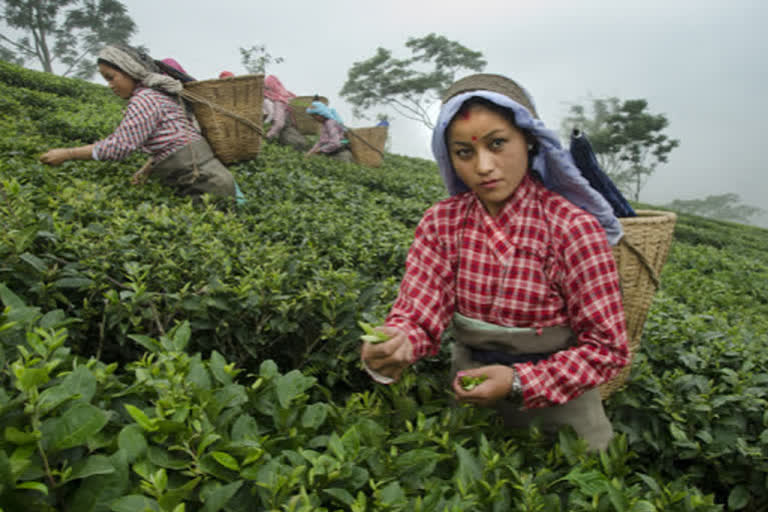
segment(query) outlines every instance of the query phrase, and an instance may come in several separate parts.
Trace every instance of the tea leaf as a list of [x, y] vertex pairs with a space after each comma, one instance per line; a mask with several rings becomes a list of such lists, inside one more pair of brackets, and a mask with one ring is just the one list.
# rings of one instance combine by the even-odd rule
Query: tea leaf
[[160, 512], [160, 507], [157, 501], [151, 498], [141, 495], [128, 495], [115, 500], [111, 505], [110, 510], [113, 512], [149, 512]]
[[56, 451], [66, 449], [85, 444], [106, 425], [109, 419], [109, 415], [95, 406], [82, 402], [77, 402], [64, 412], [61, 417], [47, 420], [43, 424], [41, 429], [45, 443], [49, 449]]
[[225, 467], [234, 471], [239, 471], [240, 467], [236, 459], [227, 453], [218, 451], [213, 451], [212, 455], [218, 463]]
[[124, 427], [120, 432], [117, 439], [119, 448], [124, 452], [129, 463], [133, 462], [141, 457], [146, 453], [148, 445], [143, 433], [144, 426], [133, 424]]
[[67, 480], [68, 481], [85, 478], [95, 475], [110, 474], [115, 472], [115, 469], [108, 457], [101, 455], [93, 455], [83, 460], [80, 461], [73, 466], [72, 471]]
[[207, 492], [204, 498], [204, 506], [202, 507], [200, 512], [217, 512], [223, 508], [231, 498], [235, 495], [242, 485], [244, 481], [240, 480], [226, 485], [220, 486], [211, 492]]

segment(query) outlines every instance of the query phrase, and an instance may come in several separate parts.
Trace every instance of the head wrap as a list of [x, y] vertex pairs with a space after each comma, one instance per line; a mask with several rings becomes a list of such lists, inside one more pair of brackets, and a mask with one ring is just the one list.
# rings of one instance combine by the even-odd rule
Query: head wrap
[[[505, 95], [487, 90], [475, 90], [458, 94], [446, 100], [442, 106], [432, 137], [432, 149], [445, 185], [451, 196], [468, 191], [467, 185], [460, 179], [452, 165], [445, 139], [445, 132], [461, 106], [472, 97], [481, 97], [512, 111], [518, 128], [529, 133], [537, 139], [539, 148], [531, 163], [531, 168], [538, 172], [545, 187], [565, 197], [574, 204], [595, 216], [605, 230], [609, 243], [616, 245], [623, 234], [622, 227], [606, 199], [590, 186], [575, 164], [569, 152], [563, 149], [556, 134], [550, 130], [524, 106]], [[532, 99], [528, 96], [529, 103], [534, 110]]]
[[182, 73], [187, 74], [188, 74], [186, 71], [175, 59], [171, 58], [166, 58], [161, 60], [163, 63]]
[[151, 57], [128, 46], [108, 45], [99, 52], [98, 59], [114, 66], [144, 86], [171, 94], [177, 94], [181, 92], [183, 87], [180, 81], [161, 73]]
[[288, 104], [292, 99], [297, 98], [295, 94], [287, 90], [278, 78], [273, 75], [268, 75], [264, 82], [264, 96], [274, 101], [278, 101]]
[[335, 109], [329, 107], [323, 103], [319, 101], [312, 101], [311, 106], [306, 109], [306, 113], [311, 114], [315, 114], [320, 115], [325, 118], [334, 120], [343, 125], [343, 122], [341, 118], [335, 110]]

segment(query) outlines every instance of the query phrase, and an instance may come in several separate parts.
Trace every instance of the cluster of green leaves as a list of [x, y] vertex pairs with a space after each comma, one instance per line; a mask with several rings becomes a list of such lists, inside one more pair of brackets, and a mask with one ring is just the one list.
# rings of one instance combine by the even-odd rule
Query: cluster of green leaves
[[614, 425], [629, 436], [630, 444], [645, 460], [651, 460], [671, 477], [687, 475], [690, 480], [711, 491], [732, 510], [762, 510], [768, 507], [766, 476], [768, 472], [768, 355], [765, 351], [768, 339], [768, 239], [764, 229], [682, 215], [676, 228], [676, 239], [662, 277], [662, 289], [657, 295], [645, 326], [642, 350], [633, 364], [632, 377], [625, 391], [611, 399]]
[[[72, 162], [52, 169], [36, 162], [40, 153], [52, 146], [88, 143], [109, 133], [119, 121], [122, 102], [102, 87], [0, 64], [0, 87], [13, 115], [0, 118], [0, 283], [4, 283], [3, 390], [0, 418], [5, 435], [0, 444], [0, 507], [40, 510], [82, 505], [78, 510], [183, 510], [238, 510], [257, 499], [262, 509], [307, 510], [491, 510], [562, 510], [760, 510], [766, 508], [768, 425], [765, 409], [768, 268], [766, 231], [682, 215], [628, 385], [607, 401], [607, 411], [620, 435], [605, 455], [588, 455], [567, 431], [554, 441], [537, 432], [504, 433], [486, 411], [451, 406], [445, 355], [414, 367], [396, 387], [374, 387], [358, 367], [359, 322], [379, 323], [394, 298], [413, 230], [425, 209], [445, 194], [433, 162], [388, 154], [377, 170], [312, 156], [267, 143], [257, 160], [230, 166], [249, 202], [234, 212], [176, 197], [158, 184], [131, 188], [127, 181], [141, 162]], [[302, 390], [285, 406], [277, 380]], [[257, 441], [241, 433], [249, 431], [234, 415], [255, 418]], [[62, 442], [75, 422], [90, 428]], [[223, 438], [199, 448], [210, 431]], [[67, 123], [48, 131], [49, 115]], [[256, 465], [269, 468], [270, 476], [254, 476]], [[111, 479], [117, 480], [115, 494], [106, 495]]]
[[565, 430], [555, 444], [535, 430], [505, 438], [490, 412], [469, 407], [449, 407], [430, 376], [410, 374], [395, 386], [352, 394], [345, 400], [332, 400], [333, 392], [297, 369], [282, 374], [271, 360], [262, 361], [257, 372], [245, 373], [214, 350], [208, 359], [188, 351], [191, 329], [185, 321], [158, 339], [136, 334], [132, 338], [147, 350], [140, 358], [123, 366], [74, 356], [66, 344], [68, 319], [60, 309], [42, 315], [39, 308], [28, 306], [5, 287], [0, 285], [0, 297], [6, 305], [0, 321], [3, 362], [0, 395], [0, 507], [4, 510], [36, 510], [200, 512], [267, 510], [306, 511], [429, 511], [433, 510], [484, 511], [618, 510], [623, 511], [717, 511], [720, 507], [679, 479], [664, 484], [634, 468], [625, 437], [616, 438], [610, 449], [597, 457], [586, 454], [586, 444]]
[[379, 47], [374, 56], [364, 61], [354, 63], [348, 72], [348, 77], [340, 93], [354, 108], [353, 112], [358, 117], [365, 117], [365, 110], [377, 105], [390, 107], [403, 117], [417, 121], [430, 129], [435, 125], [429, 110], [454, 81], [456, 75], [461, 69], [480, 72], [486, 65], [481, 52], [472, 50], [443, 36], [432, 33], [420, 38], [410, 37], [404, 45], [411, 51], [411, 58], [400, 59], [393, 57], [390, 50]]
[[[135, 355], [128, 334], [136, 331], [159, 337], [179, 321], [188, 320], [197, 334], [194, 347], [205, 351], [216, 347], [230, 359], [246, 363], [272, 357], [282, 365], [339, 367], [325, 376], [332, 381], [346, 376], [358, 342], [356, 321], [359, 316], [382, 317], [395, 292], [414, 224], [440, 187], [437, 178], [404, 157], [389, 156], [391, 172], [385, 181], [376, 179], [381, 170], [338, 165], [325, 158], [302, 159], [294, 150], [268, 144], [259, 160], [232, 167], [250, 201], [237, 212], [223, 212], [210, 205], [198, 209], [157, 184], [141, 188], [126, 187], [126, 181], [138, 159], [125, 163], [70, 162], [56, 169], [38, 164], [36, 156], [52, 145], [73, 145], [105, 137], [119, 121], [122, 102], [100, 86], [93, 105], [69, 95], [46, 92], [62, 79], [38, 74], [39, 86], [27, 79], [7, 80], [15, 85], [3, 84], [17, 101], [20, 122], [9, 119], [3, 134], [17, 133], [28, 141], [37, 133], [36, 144], [17, 145], [15, 136], [2, 139], [10, 158], [2, 162], [3, 216], [12, 236], [0, 242], [0, 276], [28, 301], [52, 309], [66, 306], [80, 322], [71, 328], [70, 339], [76, 350], [114, 360]], [[45, 128], [54, 115], [73, 124], [56, 126], [56, 136], [49, 135]], [[427, 177], [422, 185], [409, 180], [415, 173]], [[92, 115], [92, 108], [100, 108], [101, 116]]]

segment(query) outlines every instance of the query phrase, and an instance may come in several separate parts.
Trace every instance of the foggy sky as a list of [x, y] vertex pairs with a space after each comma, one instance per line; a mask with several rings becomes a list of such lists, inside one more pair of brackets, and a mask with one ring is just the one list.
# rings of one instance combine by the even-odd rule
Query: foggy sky
[[[373, 122], [352, 118], [351, 109], [338, 95], [353, 63], [372, 57], [378, 46], [393, 50], [396, 56], [406, 57], [405, 40], [434, 32], [483, 53], [488, 63], [485, 72], [502, 73], [520, 82], [532, 93], [541, 117], [550, 128], [558, 129], [569, 104], [610, 96], [648, 99], [650, 112], [666, 114], [670, 122], [667, 133], [681, 142], [641, 192], [641, 201], [660, 204], [676, 199], [693, 199], [730, 192], [738, 193], [745, 203], [768, 209], [766, 168], [761, 150], [766, 138], [762, 133], [768, 113], [766, 50], [768, 46], [768, 2], [743, 0], [722, 1], [700, 0], [586, 0], [581, 2], [545, 0], [419, 0], [375, 2], [339, 0], [267, 2], [250, 0], [227, 0], [196, 2], [173, 0], [126, 0], [129, 13], [140, 29], [132, 42], [146, 45], [155, 58], [174, 57], [197, 79], [216, 78], [222, 69], [244, 74], [238, 48], [265, 43], [269, 52], [286, 60], [266, 70], [280, 77], [287, 88], [300, 95], [319, 93], [329, 98], [349, 126], [366, 126]], [[390, 127], [392, 152], [431, 159], [428, 130], [417, 123], [393, 116]], [[768, 228], [768, 215], [759, 221]]]

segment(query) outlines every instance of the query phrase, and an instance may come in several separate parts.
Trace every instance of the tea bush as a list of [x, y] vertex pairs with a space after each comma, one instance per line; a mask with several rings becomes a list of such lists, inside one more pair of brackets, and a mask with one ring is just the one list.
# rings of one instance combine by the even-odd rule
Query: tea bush
[[36, 157], [50, 147], [90, 143], [108, 134], [119, 121], [123, 102], [102, 86], [47, 75], [0, 63], [0, 156], [0, 298], [7, 309], [0, 318], [3, 384], [0, 396], [0, 506], [7, 510], [376, 510], [763, 510], [768, 509], [766, 383], [768, 328], [768, 236], [764, 230], [681, 215], [660, 289], [646, 323], [643, 342], [627, 385], [607, 401], [607, 411], [619, 434], [606, 453], [590, 456], [568, 430], [553, 440], [537, 431], [503, 432], [489, 411], [453, 406], [446, 377], [446, 353], [415, 366], [396, 387], [375, 386], [357, 367], [358, 321], [379, 322], [394, 299], [414, 227], [427, 207], [445, 195], [434, 162], [388, 154], [378, 169], [311, 157], [268, 143], [256, 160], [229, 166], [249, 201], [233, 212], [207, 204], [196, 206], [154, 183], [135, 188], [126, 183], [143, 158], [119, 162], [70, 162], [56, 168], [40, 165]]

